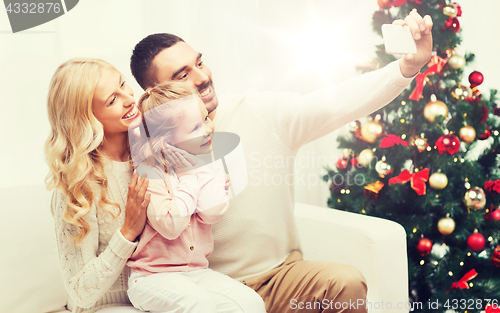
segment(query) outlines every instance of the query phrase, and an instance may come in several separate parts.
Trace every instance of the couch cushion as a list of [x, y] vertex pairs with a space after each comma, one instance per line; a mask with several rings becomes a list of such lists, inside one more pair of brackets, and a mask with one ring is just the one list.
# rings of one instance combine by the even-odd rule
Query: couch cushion
[[66, 304], [67, 296], [62, 279], [59, 263], [55, 238], [54, 225], [50, 209], [51, 192], [47, 191], [43, 185], [34, 185], [0, 189], [0, 201], [2, 209], [0, 211], [0, 228], [2, 232], [3, 249], [0, 261], [0, 279], [2, 283], [0, 287], [0, 312], [18, 313], [35, 312], [56, 312], [64, 309]]

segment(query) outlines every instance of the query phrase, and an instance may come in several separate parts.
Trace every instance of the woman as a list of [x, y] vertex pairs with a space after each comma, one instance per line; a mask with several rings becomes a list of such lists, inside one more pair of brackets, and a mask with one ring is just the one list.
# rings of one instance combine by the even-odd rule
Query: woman
[[74, 305], [73, 312], [84, 313], [139, 312], [131, 306], [127, 294], [127, 281], [130, 269], [124, 265], [137, 245], [135, 241], [145, 227], [146, 211], [150, 198], [147, 194], [148, 179], [138, 178], [129, 162], [128, 127], [133, 121], [140, 121], [141, 116], [135, 103], [132, 89], [127, 85], [118, 71], [108, 63], [97, 59], [72, 59], [61, 65], [56, 71], [50, 84], [48, 99], [48, 113], [52, 131], [45, 145], [45, 155], [50, 171], [46, 179], [48, 189], [54, 189], [51, 206], [55, 224], [58, 249], [65, 286]]

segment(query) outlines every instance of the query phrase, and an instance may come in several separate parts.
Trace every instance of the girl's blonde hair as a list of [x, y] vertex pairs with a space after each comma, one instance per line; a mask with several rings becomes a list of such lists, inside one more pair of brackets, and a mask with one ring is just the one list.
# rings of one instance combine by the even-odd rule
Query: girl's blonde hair
[[193, 88], [183, 82], [171, 81], [172, 82], [161, 83], [150, 89], [141, 96], [138, 102], [139, 109], [143, 115], [143, 125], [142, 129], [148, 135], [141, 135], [137, 141], [131, 144], [131, 148], [135, 166], [140, 162], [144, 162], [151, 166], [162, 167], [166, 170], [170, 165], [161, 154], [161, 150], [166, 142], [170, 144], [176, 128], [182, 121], [186, 113], [186, 107], [182, 101], [172, 101], [191, 96], [198, 96], [198, 92]]
[[[59, 66], [51, 79], [47, 101], [49, 119], [51, 127], [51, 133], [45, 143], [44, 150], [46, 161], [49, 167], [49, 172], [45, 180], [48, 191], [57, 188], [66, 196], [67, 202], [63, 215], [65, 221], [77, 227], [80, 232], [72, 238], [77, 240], [78, 246], [90, 231], [90, 226], [84, 218], [89, 211], [97, 195], [100, 195], [98, 204], [115, 218], [122, 212], [118, 203], [107, 200], [107, 190], [108, 182], [104, 169], [105, 163], [110, 159], [99, 149], [104, 137], [103, 126], [94, 115], [92, 109], [93, 95], [101, 76], [102, 68], [109, 68], [116, 70], [111, 64], [99, 59], [76, 58], [68, 61]], [[118, 208], [118, 213], [116, 213], [114, 208]]]

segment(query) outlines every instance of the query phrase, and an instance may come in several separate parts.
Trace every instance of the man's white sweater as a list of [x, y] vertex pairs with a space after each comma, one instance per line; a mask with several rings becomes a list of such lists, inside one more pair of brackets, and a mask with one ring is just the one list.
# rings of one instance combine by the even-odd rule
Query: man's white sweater
[[249, 92], [245, 95], [219, 99], [219, 103], [214, 120], [216, 132], [231, 132], [239, 135], [245, 155], [248, 177], [248, 184], [244, 191], [231, 199], [229, 209], [220, 221], [212, 227], [215, 244], [213, 254], [209, 257], [210, 267], [239, 280], [243, 280], [271, 269], [281, 264], [292, 250], [301, 250], [293, 213], [294, 201], [293, 171], [294, 159], [299, 148], [305, 144], [329, 133], [349, 122], [367, 115], [379, 109], [391, 101], [407, 87], [413, 78], [403, 78], [397, 60], [380, 70], [359, 76], [331, 88], [321, 89], [306, 95], [291, 93], [263, 92]]

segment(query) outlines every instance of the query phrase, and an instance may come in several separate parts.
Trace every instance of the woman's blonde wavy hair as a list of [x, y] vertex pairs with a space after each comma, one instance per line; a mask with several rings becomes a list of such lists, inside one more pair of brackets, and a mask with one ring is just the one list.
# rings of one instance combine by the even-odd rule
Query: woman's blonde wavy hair
[[[197, 90], [182, 82], [172, 81], [159, 84], [154, 87], [147, 90], [140, 98], [138, 102], [139, 109], [143, 115], [143, 121], [145, 121], [145, 128], [148, 132], [148, 136], [140, 136], [139, 140], [131, 144], [132, 155], [135, 163], [144, 162], [149, 165], [167, 170], [170, 165], [161, 152], [166, 143], [170, 144], [176, 128], [182, 121], [186, 113], [186, 107], [183, 102], [177, 101], [172, 101], [191, 96], [199, 97]], [[149, 115], [146, 112], [153, 110]]]
[[[76, 58], [61, 64], [54, 74], [50, 83], [47, 103], [51, 132], [44, 146], [45, 157], [49, 167], [49, 172], [45, 180], [48, 191], [56, 188], [66, 196], [67, 204], [63, 216], [65, 221], [77, 227], [80, 232], [73, 237], [79, 246], [82, 240], [90, 233], [90, 226], [84, 218], [89, 211], [98, 195], [98, 204], [115, 218], [122, 212], [118, 203], [107, 200], [107, 190], [108, 182], [104, 169], [105, 163], [110, 159], [99, 149], [104, 137], [103, 125], [95, 118], [92, 109], [92, 103], [94, 92], [101, 76], [101, 71], [104, 67], [116, 70], [112, 65], [100, 59]], [[115, 208], [119, 208], [117, 214]]]

